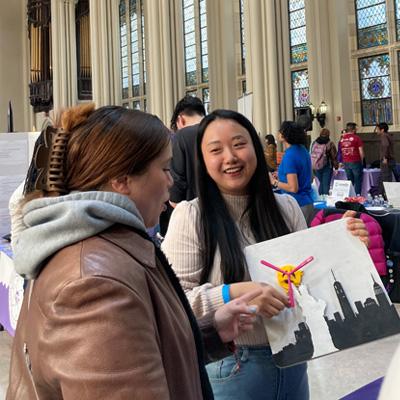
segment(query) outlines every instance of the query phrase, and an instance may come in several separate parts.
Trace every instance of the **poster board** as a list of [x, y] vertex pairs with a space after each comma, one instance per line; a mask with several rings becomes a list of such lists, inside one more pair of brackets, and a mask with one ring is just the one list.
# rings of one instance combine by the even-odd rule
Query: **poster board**
[[252, 281], [268, 283], [285, 294], [286, 290], [278, 282], [279, 272], [262, 264], [262, 260], [279, 268], [286, 265], [298, 266], [306, 260], [312, 258], [301, 270], [303, 274], [299, 286], [291, 284], [293, 291], [294, 307], [286, 308], [276, 316], [269, 319], [265, 318], [264, 323], [275, 362], [279, 367], [286, 367], [381, 338], [400, 332], [400, 319], [385, 290], [367, 250], [360, 240], [349, 233], [346, 227], [347, 221], [343, 219], [253, 245], [245, 248], [245, 255]]
[[395, 208], [400, 208], [400, 182], [383, 182], [383, 184], [385, 191], [389, 204], [393, 206]]
[[10, 220], [8, 208], [9, 199], [14, 191], [25, 178], [31, 160], [35, 142], [40, 132], [26, 132], [24, 133], [0, 133], [0, 237], [10, 232]]

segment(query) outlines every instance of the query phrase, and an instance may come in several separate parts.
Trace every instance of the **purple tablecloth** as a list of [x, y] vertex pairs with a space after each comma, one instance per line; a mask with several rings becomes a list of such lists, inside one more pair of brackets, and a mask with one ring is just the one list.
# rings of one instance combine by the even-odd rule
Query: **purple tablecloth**
[[[363, 172], [362, 193], [360, 194], [366, 198], [369, 192], [369, 191], [372, 186], [377, 186], [379, 182], [380, 169], [364, 169]], [[337, 175], [332, 177], [331, 186], [332, 186], [334, 180], [348, 180], [344, 169], [339, 169]], [[316, 184], [319, 186], [319, 180], [315, 177]]]
[[341, 400], [376, 400], [378, 397], [380, 389], [382, 384], [383, 378], [380, 378], [370, 383], [351, 393], [340, 399]]
[[[361, 195], [365, 197], [367, 197], [370, 189], [372, 186], [377, 186], [379, 182], [380, 170], [381, 169], [364, 169], [363, 172], [362, 192]], [[345, 172], [343, 169], [339, 169], [337, 176], [332, 178], [334, 179], [347, 180], [347, 177]]]
[[11, 249], [8, 243], [1, 240], [0, 243], [0, 324], [13, 336], [15, 332], [16, 325], [23, 298], [24, 288], [24, 280], [18, 275], [14, 271], [12, 263], [7, 262], [8, 258], [5, 257], [7, 256], [11, 258], [12, 254]]

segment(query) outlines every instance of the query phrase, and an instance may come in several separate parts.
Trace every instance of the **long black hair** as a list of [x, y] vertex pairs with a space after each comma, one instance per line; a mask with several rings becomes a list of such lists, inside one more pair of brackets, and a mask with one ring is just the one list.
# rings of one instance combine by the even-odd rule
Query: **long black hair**
[[274, 196], [268, 176], [268, 172], [262, 146], [256, 131], [250, 121], [239, 113], [229, 110], [215, 110], [200, 122], [197, 140], [197, 166], [196, 183], [200, 209], [200, 225], [202, 230], [202, 240], [206, 253], [201, 278], [201, 283], [207, 282], [213, 263], [217, 244], [221, 254], [221, 271], [225, 284], [243, 281], [245, 270], [245, 260], [239, 238], [239, 232], [217, 185], [207, 172], [201, 148], [202, 139], [209, 124], [218, 119], [232, 120], [244, 127], [249, 133], [254, 147], [257, 160], [257, 166], [248, 187], [249, 202], [244, 214], [248, 213], [249, 217], [251, 230], [257, 242], [259, 242], [287, 234], [289, 230], [283, 218]]

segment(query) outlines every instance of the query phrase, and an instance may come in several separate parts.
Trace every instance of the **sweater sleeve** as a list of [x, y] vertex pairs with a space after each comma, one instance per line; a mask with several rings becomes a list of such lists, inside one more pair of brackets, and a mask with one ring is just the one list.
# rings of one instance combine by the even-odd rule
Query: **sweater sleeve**
[[198, 318], [202, 317], [209, 313], [214, 311], [224, 304], [222, 296], [222, 285], [214, 285], [210, 283], [200, 284], [201, 273], [204, 266], [204, 251], [201, 245], [201, 239], [199, 234], [200, 214], [193, 200], [192, 202], [183, 201], [178, 204], [171, 216], [168, 230], [162, 245], [162, 249], [167, 257], [180, 281], [195, 315]]
[[297, 202], [292, 196], [283, 194], [275, 194], [278, 205], [281, 209], [282, 215], [291, 233], [302, 230], [307, 229], [307, 225], [303, 214], [300, 207]]

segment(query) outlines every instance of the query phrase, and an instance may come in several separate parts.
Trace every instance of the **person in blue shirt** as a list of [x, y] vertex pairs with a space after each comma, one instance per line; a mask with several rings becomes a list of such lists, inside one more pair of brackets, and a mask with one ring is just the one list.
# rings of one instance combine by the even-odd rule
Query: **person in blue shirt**
[[305, 146], [306, 142], [306, 132], [297, 123], [290, 121], [284, 121], [279, 130], [278, 138], [283, 144], [285, 151], [280, 165], [278, 169], [278, 173], [277, 177], [271, 176], [271, 184], [277, 189], [294, 197], [301, 208], [308, 225], [314, 213], [311, 183], [312, 181], [312, 168], [310, 155]]

